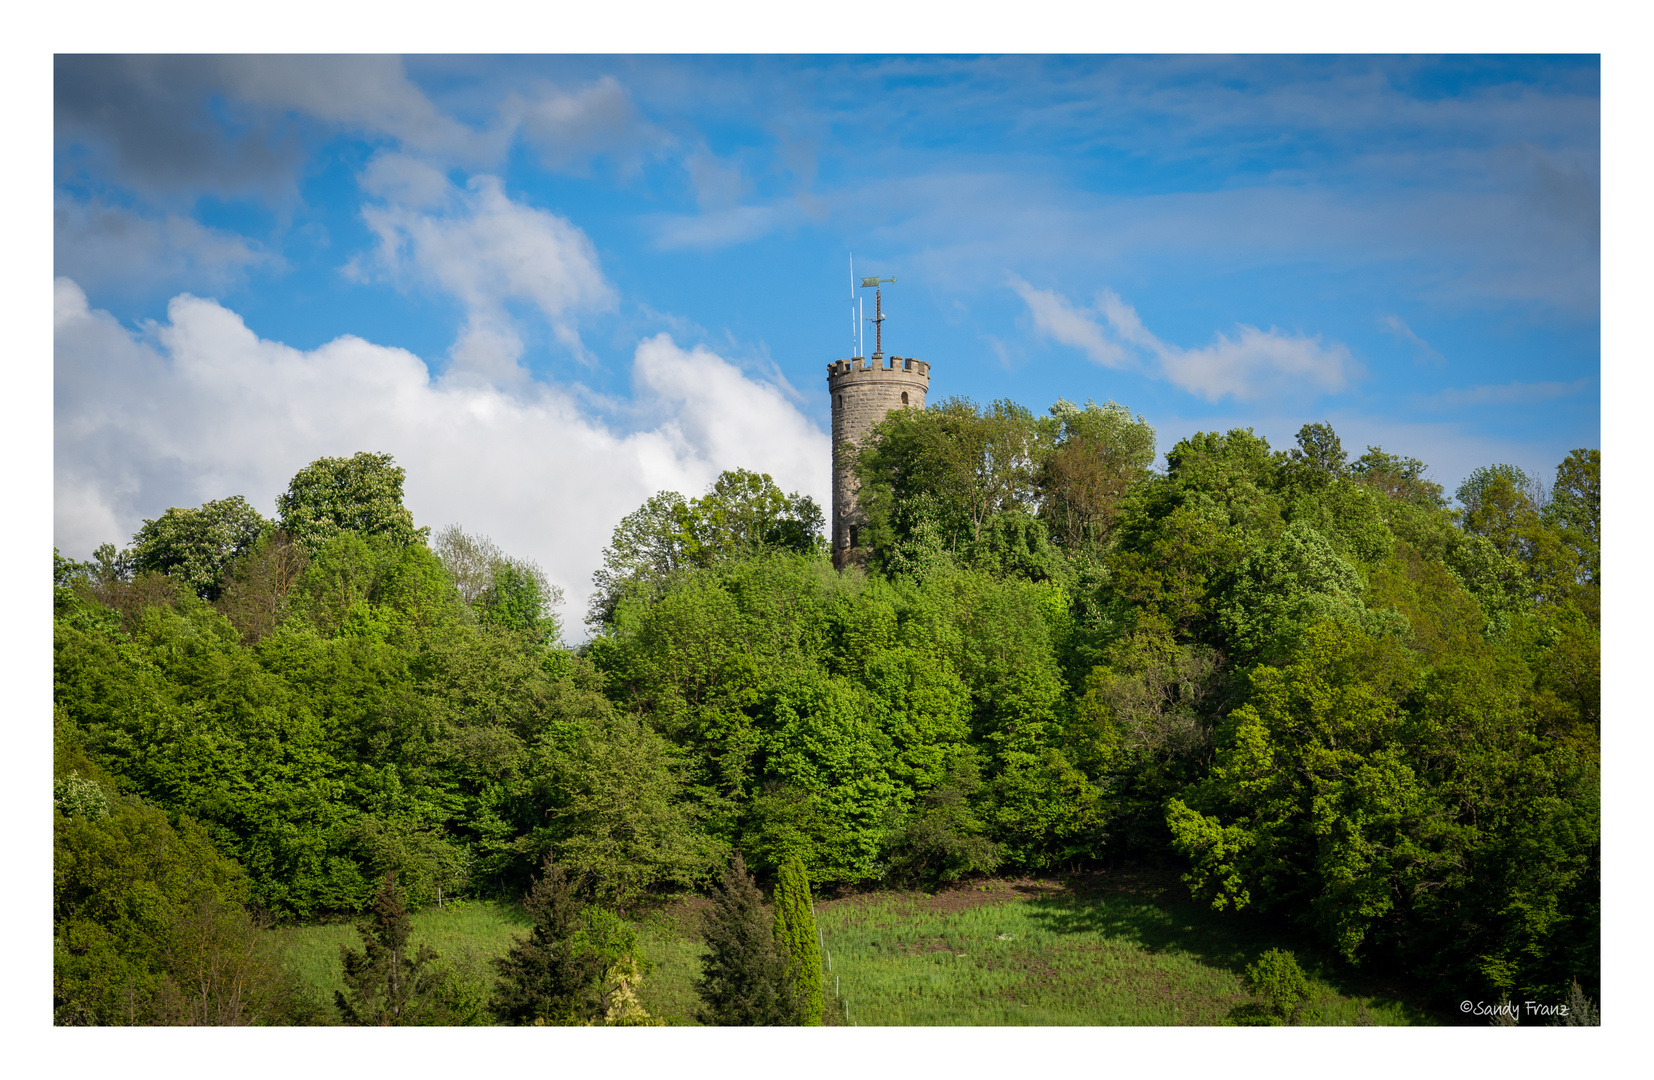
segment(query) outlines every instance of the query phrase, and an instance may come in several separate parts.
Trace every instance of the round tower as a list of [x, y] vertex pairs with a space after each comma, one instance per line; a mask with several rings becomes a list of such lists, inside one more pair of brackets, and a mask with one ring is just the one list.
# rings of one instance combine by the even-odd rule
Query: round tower
[[924, 408], [929, 379], [929, 364], [915, 359], [892, 356], [887, 359], [876, 352], [871, 358], [857, 357], [828, 364], [828, 387], [831, 395], [833, 460], [832, 549], [834, 567], [844, 567], [853, 549], [859, 546], [856, 495], [859, 483], [853, 472], [853, 449], [860, 446], [871, 427], [893, 410], [903, 408]]

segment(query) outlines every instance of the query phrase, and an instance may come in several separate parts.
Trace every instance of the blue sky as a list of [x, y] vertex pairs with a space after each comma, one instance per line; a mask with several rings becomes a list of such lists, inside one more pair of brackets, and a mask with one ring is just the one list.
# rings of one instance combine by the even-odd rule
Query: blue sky
[[1304, 421], [1330, 420], [1354, 456], [1370, 443], [1424, 459], [1450, 491], [1476, 465], [1508, 461], [1546, 477], [1569, 448], [1600, 445], [1600, 71], [1596, 57], [336, 57], [59, 57], [55, 73], [55, 534], [64, 551], [81, 556], [170, 507], [243, 493], [268, 514], [288, 477], [314, 456], [386, 449], [409, 469], [408, 501], [422, 525], [458, 522], [542, 563], [578, 611], [613, 523], [662, 486], [697, 494], [722, 467], [757, 467], [826, 501], [826, 363], [850, 353], [849, 270], [898, 277], [886, 290], [886, 351], [932, 362], [932, 397], [1010, 398], [1040, 412], [1058, 398], [1120, 401], [1156, 425], [1162, 451], [1193, 431], [1249, 425], [1282, 447]]

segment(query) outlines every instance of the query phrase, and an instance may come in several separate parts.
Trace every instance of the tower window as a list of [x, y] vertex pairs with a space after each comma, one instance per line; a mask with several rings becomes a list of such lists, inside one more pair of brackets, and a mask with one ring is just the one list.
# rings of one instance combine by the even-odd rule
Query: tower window
[[837, 397], [837, 402], [838, 406], [842, 408], [843, 404], [843, 395], [839, 394]]
[[901, 404], [905, 407], [908, 403], [908, 394], [905, 390], [901, 394]]

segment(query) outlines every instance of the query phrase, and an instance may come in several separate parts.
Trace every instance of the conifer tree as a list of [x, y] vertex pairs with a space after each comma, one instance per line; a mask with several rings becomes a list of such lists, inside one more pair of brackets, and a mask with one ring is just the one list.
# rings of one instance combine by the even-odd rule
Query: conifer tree
[[796, 854], [783, 861], [775, 893], [775, 915], [774, 932], [779, 948], [787, 958], [792, 997], [798, 1024], [820, 1025], [824, 1004], [821, 950], [806, 871]]
[[548, 855], [541, 876], [523, 902], [534, 924], [528, 936], [517, 940], [503, 956], [494, 961], [500, 977], [490, 1007], [507, 1024], [567, 1024], [583, 1022], [595, 1007], [595, 987], [605, 971], [603, 959], [591, 940], [583, 907], [562, 869]]
[[704, 935], [709, 947], [698, 988], [703, 1003], [698, 1015], [701, 1022], [710, 1025], [741, 1026], [785, 1025], [794, 1021], [786, 958], [779, 950], [771, 920], [764, 907], [762, 896], [737, 852], [715, 893], [713, 909], [706, 920]]
[[370, 917], [355, 926], [365, 945], [361, 951], [340, 945], [345, 991], [335, 991], [335, 1002], [345, 1024], [382, 1026], [418, 1023], [427, 1000], [440, 985], [441, 974], [431, 966], [439, 954], [423, 944], [412, 955], [408, 955], [411, 923], [394, 870], [385, 875]]

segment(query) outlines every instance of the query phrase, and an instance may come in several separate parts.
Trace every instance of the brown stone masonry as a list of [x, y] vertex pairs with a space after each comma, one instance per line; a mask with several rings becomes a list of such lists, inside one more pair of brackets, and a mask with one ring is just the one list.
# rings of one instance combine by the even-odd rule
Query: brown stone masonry
[[887, 359], [876, 354], [870, 358], [857, 357], [828, 364], [828, 384], [832, 399], [832, 440], [834, 449], [832, 527], [832, 549], [834, 566], [841, 567], [850, 559], [852, 550], [858, 546], [856, 532], [861, 522], [857, 515], [856, 498], [858, 482], [851, 469], [845, 449], [859, 446], [872, 426], [892, 410], [902, 408], [924, 408], [929, 381], [929, 364], [915, 359], [892, 356]]

